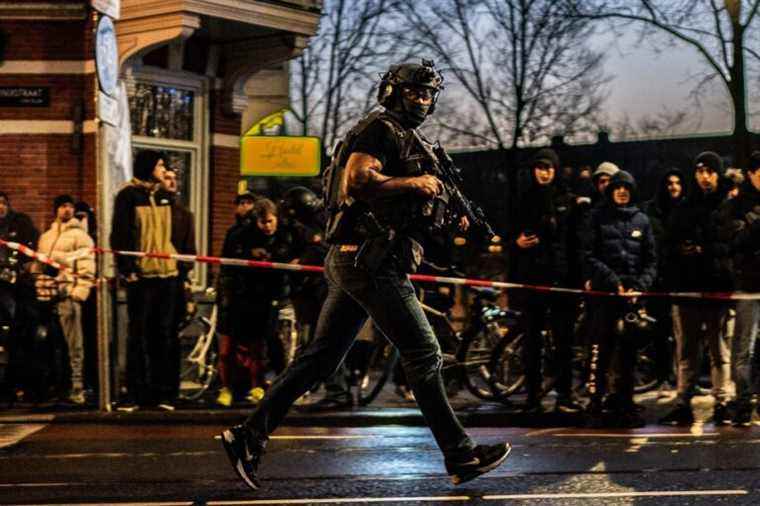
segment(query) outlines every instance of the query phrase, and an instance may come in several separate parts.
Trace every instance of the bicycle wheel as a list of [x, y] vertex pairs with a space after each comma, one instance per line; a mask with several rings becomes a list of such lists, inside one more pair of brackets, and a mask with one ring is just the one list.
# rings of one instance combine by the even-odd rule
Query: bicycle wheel
[[399, 358], [398, 350], [383, 338], [379, 342], [371, 343], [373, 347], [369, 352], [365, 368], [357, 375], [358, 379], [357, 404], [361, 406], [365, 406], [372, 402], [379, 394], [392, 374]]
[[493, 382], [492, 355], [496, 347], [510, 329], [505, 322], [497, 321], [488, 322], [480, 331], [470, 337], [465, 335], [456, 356], [458, 365], [461, 369], [465, 385], [472, 394], [483, 400], [497, 400], [497, 396], [491, 386]]
[[185, 400], [194, 401], [200, 399], [211, 387], [218, 376], [216, 366], [218, 355], [217, 341], [216, 336], [205, 323], [194, 320], [179, 334], [181, 358], [180, 367], [180, 389], [179, 397]]
[[657, 365], [654, 356], [654, 343], [652, 341], [638, 350], [634, 372], [634, 393], [644, 393], [652, 390], [658, 386]]
[[525, 385], [526, 377], [523, 361], [523, 350], [525, 335], [522, 331], [513, 333], [509, 333], [503, 337], [492, 353], [491, 360], [492, 381], [490, 386], [496, 399], [502, 401], [519, 391]]

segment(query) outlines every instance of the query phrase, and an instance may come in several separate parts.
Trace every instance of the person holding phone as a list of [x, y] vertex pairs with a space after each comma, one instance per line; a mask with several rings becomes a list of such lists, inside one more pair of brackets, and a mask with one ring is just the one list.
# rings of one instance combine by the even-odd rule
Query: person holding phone
[[[568, 219], [572, 214], [577, 200], [566, 188], [556, 185], [556, 175], [560, 159], [552, 149], [541, 149], [536, 153], [524, 175], [520, 196], [512, 213], [513, 227], [509, 234], [508, 277], [514, 283], [570, 287], [569, 277], [573, 260], [568, 253], [569, 232]], [[547, 325], [551, 328], [556, 343], [557, 363], [568, 366], [552, 372], [558, 376], [555, 386], [558, 394], [555, 410], [566, 413], [579, 413], [583, 408], [572, 396], [571, 354], [573, 339], [572, 331], [575, 314], [575, 299], [564, 295], [539, 293], [524, 290], [515, 290], [510, 293], [510, 304], [524, 312], [527, 338], [524, 359], [526, 370], [528, 395], [525, 412], [538, 413], [543, 411], [543, 372], [541, 368], [543, 343], [542, 332]]]

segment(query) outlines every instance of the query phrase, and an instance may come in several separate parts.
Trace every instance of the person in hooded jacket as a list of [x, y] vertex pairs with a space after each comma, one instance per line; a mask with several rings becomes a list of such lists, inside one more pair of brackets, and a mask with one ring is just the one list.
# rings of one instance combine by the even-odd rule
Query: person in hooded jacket
[[[552, 149], [540, 149], [531, 161], [526, 190], [522, 192], [516, 208], [513, 212], [513, 224], [509, 236], [509, 278], [512, 282], [538, 285], [559, 286], [568, 286], [569, 271], [568, 252], [568, 230], [567, 223], [575, 201], [570, 194], [557, 188], [555, 184], [555, 174], [559, 167], [559, 158]], [[541, 361], [543, 344], [542, 331], [549, 322], [556, 344], [557, 363], [563, 366], [562, 370], [552, 372], [559, 376], [555, 387], [558, 392], [556, 411], [576, 414], [583, 408], [572, 398], [572, 372], [571, 367], [573, 336], [572, 332], [575, 313], [575, 299], [564, 295], [550, 295], [521, 290], [510, 293], [510, 302], [523, 312], [526, 330], [525, 362], [528, 394], [525, 410], [529, 412], [539, 412], [543, 410], [541, 400], [543, 396]]]
[[[671, 271], [671, 266], [666, 263], [667, 256], [663, 252], [667, 224], [673, 211], [684, 202], [686, 195], [686, 187], [684, 173], [679, 168], [670, 168], [660, 178], [654, 198], [643, 205], [644, 210], [650, 219], [657, 249], [658, 265], [658, 274], [653, 287], [653, 291], [668, 291], [669, 287], [665, 280], [666, 274]], [[654, 328], [654, 335], [655, 355], [657, 380], [660, 386], [660, 395], [664, 397], [673, 382], [674, 377], [672, 342], [673, 327], [672, 318], [672, 304], [668, 298], [654, 298], [648, 302], [649, 313], [656, 321]]]
[[[744, 172], [746, 176], [736, 197], [725, 202], [718, 211], [719, 237], [728, 244], [737, 289], [741, 292], [755, 293], [760, 292], [760, 151], [756, 151], [751, 154], [749, 163]], [[736, 304], [736, 316], [734, 334], [732, 342], [731, 359], [732, 378], [736, 386], [736, 408], [732, 418], [733, 425], [741, 427], [751, 427], [753, 409], [752, 400], [753, 394], [760, 393], [760, 373], [758, 351], [757, 331], [760, 318], [760, 300], [739, 300]]]
[[[172, 388], [163, 381], [171, 354], [171, 346], [179, 272], [176, 260], [118, 255], [116, 259], [119, 276], [126, 283], [128, 316], [127, 370], [128, 398], [121, 409], [134, 410], [141, 406], [157, 406], [162, 409], [173, 410]], [[172, 241], [172, 198], [161, 189], [165, 174], [165, 155], [152, 150], [141, 150], [134, 158], [134, 177], [115, 197], [110, 243], [115, 250], [177, 254]]]
[[[243, 286], [240, 280], [241, 267], [221, 266], [217, 280], [218, 304], [218, 313], [219, 353], [217, 366], [219, 371], [221, 386], [216, 403], [225, 407], [231, 406], [237, 393], [241, 390], [237, 379], [239, 370], [237, 358], [238, 344], [249, 341], [250, 327], [246, 313], [246, 306], [241, 299], [244, 295]], [[253, 211], [254, 203], [260, 198], [249, 191], [235, 196], [235, 223], [227, 230], [220, 255], [225, 258], [244, 258], [246, 254], [247, 235], [251, 234], [254, 218]]]
[[71, 270], [61, 270], [56, 279], [60, 286], [60, 293], [64, 296], [57, 304], [57, 311], [68, 352], [71, 384], [68, 399], [79, 406], [85, 403], [83, 371], [84, 355], [84, 342], [82, 322], [82, 305], [87, 298], [94, 283], [95, 268], [94, 243], [81, 222], [74, 217], [74, 199], [67, 194], [55, 197], [53, 206], [56, 217], [50, 228], [40, 236], [38, 250], [52, 259], [66, 266]]
[[[696, 156], [689, 197], [670, 214], [663, 246], [664, 261], [668, 268], [664, 274], [664, 281], [669, 288], [678, 292], [730, 292], [733, 287], [727, 244], [718, 237], [716, 211], [726, 199], [732, 183], [723, 178], [724, 168], [723, 161], [717, 153], [706, 151]], [[681, 299], [673, 304], [673, 318], [678, 360], [678, 396], [675, 408], [659, 421], [663, 424], [688, 426], [694, 422], [694, 415], [690, 404], [696, 390], [704, 346], [708, 347], [711, 365], [712, 391], [715, 401], [713, 416], [715, 425], [728, 424], [731, 419], [727, 406], [730, 371], [729, 349], [726, 337], [726, 324], [729, 306], [719, 301]]]
[[[655, 240], [649, 218], [637, 205], [636, 183], [631, 173], [621, 170], [614, 174], [605, 190], [606, 202], [591, 212], [587, 239], [584, 244], [586, 276], [591, 282], [591, 289], [621, 294], [649, 290], [655, 279], [657, 267]], [[631, 334], [620, 327], [621, 318], [630, 310], [628, 297], [595, 297], [590, 303], [589, 311], [593, 319], [594, 336], [595, 342], [592, 347], [589, 385], [592, 396], [589, 413], [595, 423], [601, 421], [603, 401], [608, 391], [608, 374], [616, 348], [619, 359], [614, 399], [607, 399], [605, 405], [611, 408], [612, 424], [626, 427], [638, 427], [644, 424], [633, 403], [633, 396], [636, 343]]]

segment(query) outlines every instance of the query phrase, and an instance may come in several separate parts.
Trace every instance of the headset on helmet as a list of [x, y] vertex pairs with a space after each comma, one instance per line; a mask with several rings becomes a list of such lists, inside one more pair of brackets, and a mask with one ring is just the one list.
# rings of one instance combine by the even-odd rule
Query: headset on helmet
[[399, 95], [401, 86], [405, 84], [419, 86], [432, 89], [434, 91], [432, 103], [428, 111], [428, 116], [434, 112], [436, 103], [441, 90], [443, 89], [443, 75], [436, 69], [433, 61], [423, 59], [422, 64], [406, 63], [391, 65], [388, 71], [381, 76], [377, 98], [379, 104], [388, 109], [392, 108]]

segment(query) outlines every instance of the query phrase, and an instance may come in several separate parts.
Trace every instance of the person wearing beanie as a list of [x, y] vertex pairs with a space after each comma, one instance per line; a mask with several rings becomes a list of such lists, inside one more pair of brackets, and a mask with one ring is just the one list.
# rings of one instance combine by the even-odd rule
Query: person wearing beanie
[[[131, 410], [141, 406], [157, 405], [162, 409], [173, 410], [171, 393], [159, 379], [164, 376], [173, 329], [175, 296], [178, 286], [179, 272], [176, 260], [116, 255], [118, 274], [127, 287], [128, 326], [127, 381], [128, 396], [122, 409]], [[134, 178], [115, 196], [110, 242], [114, 250], [177, 254], [172, 241], [172, 197], [159, 188], [165, 176], [165, 156], [156, 151], [143, 149], [134, 158]]]
[[[671, 212], [667, 225], [667, 233], [663, 248], [664, 262], [670, 267], [666, 279], [666, 287], [675, 292], [731, 292], [734, 286], [727, 243], [719, 237], [715, 213], [727, 198], [732, 183], [723, 177], [724, 169], [722, 159], [715, 153], [707, 151], [695, 157], [689, 192], [685, 201]], [[703, 346], [709, 349], [712, 384], [712, 394], [715, 399], [713, 417], [715, 425], [723, 425], [732, 421], [727, 407], [730, 372], [729, 348], [726, 333], [726, 321], [728, 317], [728, 305], [719, 301], [679, 300], [673, 305], [673, 320], [678, 359], [676, 407], [659, 421], [667, 425], [689, 426], [695, 421], [690, 402], [696, 390], [703, 354]]]
[[53, 206], [55, 218], [50, 228], [40, 237], [38, 249], [52, 259], [68, 267], [68, 270], [60, 270], [56, 279], [62, 299], [56, 304], [62, 331], [67, 345], [71, 376], [68, 400], [77, 405], [83, 405], [85, 401], [83, 375], [84, 353], [84, 341], [82, 325], [82, 304], [89, 296], [95, 274], [94, 242], [78, 219], [74, 217], [75, 207], [74, 198], [69, 195], [60, 195], [55, 197]]
[[[720, 238], [727, 242], [732, 262], [734, 278], [737, 290], [743, 292], [755, 293], [760, 291], [760, 151], [756, 151], [751, 154], [749, 162], [744, 171], [745, 179], [736, 197], [723, 203], [718, 213]], [[760, 300], [739, 300], [736, 304], [736, 318], [731, 353], [731, 374], [736, 387], [736, 408], [732, 416], [732, 424], [739, 427], [751, 427], [753, 412], [752, 400], [754, 395], [760, 393], [760, 370], [758, 366], [758, 346], [756, 338], [758, 325], [760, 321]]]
[[[558, 157], [552, 149], [542, 149], [537, 152], [523, 177], [524, 187], [520, 189], [516, 205], [510, 214], [512, 226], [508, 233], [508, 278], [511, 282], [565, 287], [569, 287], [573, 260], [568, 253], [570, 237], [568, 223], [575, 204], [575, 197], [567, 191], [566, 186], [557, 186]], [[577, 413], [583, 409], [573, 397], [571, 361], [573, 338], [572, 330], [575, 317], [575, 300], [561, 295], [550, 295], [518, 290], [510, 293], [510, 303], [523, 312], [526, 329], [525, 365], [528, 395], [524, 411], [535, 414], [543, 412], [543, 374], [557, 375], [556, 389], [558, 394], [554, 410], [565, 413]], [[551, 327], [556, 345], [554, 363], [561, 365], [560, 370], [542, 371], [543, 341], [542, 332], [548, 323]]]
[[[593, 290], [617, 293], [649, 291], [655, 279], [657, 267], [655, 242], [649, 218], [637, 205], [637, 189], [635, 180], [630, 173], [620, 170], [613, 175], [605, 190], [605, 203], [591, 211], [588, 240], [584, 244], [585, 268]], [[588, 411], [591, 423], [598, 426], [607, 425], [630, 428], [643, 426], [644, 422], [633, 403], [633, 395], [636, 348], [636, 336], [624, 329], [619, 328], [618, 322], [632, 310], [628, 298], [596, 298], [591, 309], [593, 345], [597, 352], [591, 362], [589, 379], [591, 402]], [[607, 375], [616, 352], [621, 362], [615, 383], [616, 391], [605, 398], [609, 391]]]

